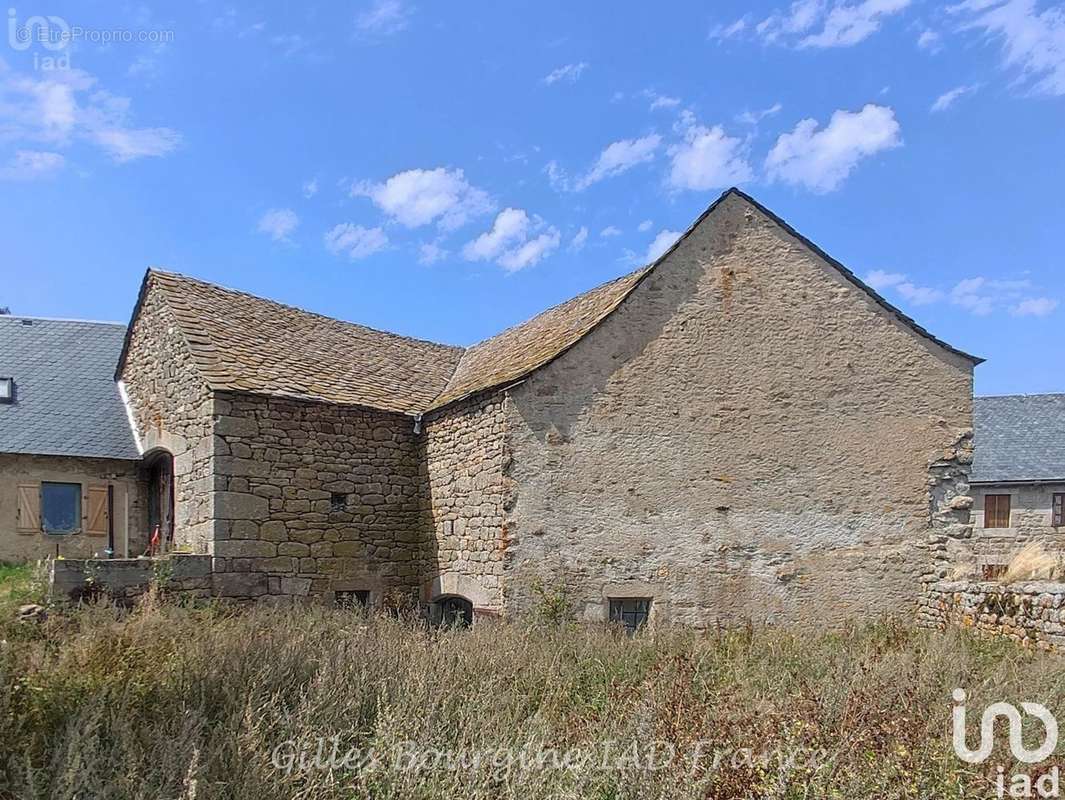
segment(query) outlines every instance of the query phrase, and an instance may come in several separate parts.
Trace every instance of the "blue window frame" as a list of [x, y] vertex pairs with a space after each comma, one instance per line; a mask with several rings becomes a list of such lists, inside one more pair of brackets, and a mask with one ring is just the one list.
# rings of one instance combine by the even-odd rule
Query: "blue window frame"
[[42, 482], [40, 492], [42, 529], [47, 534], [68, 534], [81, 531], [81, 500], [82, 488], [80, 484], [72, 483]]

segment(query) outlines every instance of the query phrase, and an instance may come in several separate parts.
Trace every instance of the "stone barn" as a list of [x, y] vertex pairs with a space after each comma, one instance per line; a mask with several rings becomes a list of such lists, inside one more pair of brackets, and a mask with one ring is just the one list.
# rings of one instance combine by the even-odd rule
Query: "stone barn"
[[973, 368], [980, 361], [933, 337], [752, 198], [730, 189], [657, 261], [467, 349], [411, 339], [324, 317], [178, 275], [149, 270], [129, 326], [117, 376], [154, 479], [171, 486], [172, 507], [161, 511], [163, 547], [212, 555], [214, 594], [281, 601], [309, 598], [374, 605], [418, 601], [445, 618], [520, 614], [560, 603], [579, 619], [712, 625], [743, 622], [823, 625], [872, 614], [912, 612], [923, 583], [945, 574], [954, 542], [968, 535]]

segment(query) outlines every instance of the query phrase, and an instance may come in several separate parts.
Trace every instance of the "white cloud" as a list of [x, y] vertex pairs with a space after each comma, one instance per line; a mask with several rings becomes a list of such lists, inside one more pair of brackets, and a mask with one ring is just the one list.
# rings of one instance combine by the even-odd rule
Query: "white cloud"
[[762, 110], [750, 111], [745, 111], [735, 117], [737, 121], [745, 124], [756, 125], [764, 118], [775, 115], [781, 111], [783, 107], [780, 102], [776, 102], [771, 106]]
[[643, 259], [643, 263], [650, 263], [656, 260], [666, 252], [682, 236], [682, 232], [665, 229], [658, 233], [649, 245]]
[[672, 163], [669, 179], [670, 186], [675, 189], [687, 189], [700, 191], [731, 186], [751, 180], [752, 171], [745, 157], [745, 148], [742, 139], [728, 136], [720, 125], [710, 128], [696, 123], [691, 114], [685, 114], [679, 127], [683, 132], [684, 142], [668, 148]]
[[602, 238], [612, 238], [621, 235], [622, 231], [616, 226], [610, 225], [600, 231], [599, 236]]
[[507, 272], [514, 272], [534, 265], [558, 248], [560, 241], [560, 234], [558, 230], [550, 227], [547, 231], [534, 238], [527, 241], [516, 249], [506, 252], [499, 258], [498, 262]]
[[352, 260], [358, 260], [374, 254], [386, 248], [388, 244], [388, 238], [384, 231], [378, 227], [368, 229], [351, 223], [343, 223], [337, 225], [324, 236], [325, 245], [328, 251], [335, 255], [346, 255]]
[[906, 275], [899, 273], [891, 273], [881, 270], [875, 270], [867, 275], [864, 282], [874, 290], [878, 291], [898, 285], [906, 280]]
[[402, 0], [377, 0], [370, 7], [356, 16], [355, 25], [359, 34], [364, 37], [383, 37], [395, 34], [403, 30], [409, 25], [410, 9], [405, 6]]
[[619, 175], [637, 165], [653, 160], [656, 151], [661, 143], [661, 137], [656, 133], [635, 139], [620, 140], [612, 143], [603, 150], [593, 167], [577, 182], [576, 189], [582, 190], [595, 183], [609, 177]]
[[420, 264], [428, 266], [436, 263], [442, 260], [448, 256], [448, 251], [435, 241], [431, 243], [424, 243], [420, 245], [418, 260]]
[[65, 164], [65, 157], [58, 153], [43, 151], [18, 150], [9, 163], [0, 168], [0, 180], [29, 180], [54, 176]]
[[941, 38], [939, 34], [929, 29], [925, 29], [919, 36], [917, 40], [917, 44], [919, 48], [933, 53], [938, 52], [941, 48]]
[[872, 271], [866, 278], [865, 282], [876, 291], [881, 292], [887, 289], [892, 289], [911, 304], [917, 306], [928, 305], [942, 301], [946, 297], [945, 293], [936, 288], [916, 285], [903, 273], [891, 273], [881, 270]]
[[290, 234], [294, 232], [299, 224], [299, 218], [295, 212], [287, 209], [271, 209], [264, 213], [258, 224], [258, 230], [267, 235], [274, 241], [289, 241]]
[[874, 33], [879, 29], [882, 18], [899, 12], [910, 6], [911, 0], [864, 0], [864, 2], [852, 5], [841, 4], [834, 6], [825, 19], [823, 29], [819, 33], [806, 36], [799, 44], [806, 47], [842, 47], [855, 45]]
[[941, 112], [946, 110], [952, 106], [958, 99], [967, 94], [975, 92], [979, 89], [979, 85], [963, 85], [950, 90], [939, 96], [931, 106], [931, 112]]
[[305, 199], [310, 199], [316, 195], [319, 189], [318, 179], [316, 178], [303, 182], [302, 189], [302, 193]]
[[351, 188], [351, 196], [367, 196], [385, 213], [409, 229], [436, 222], [443, 228], [448, 230], [460, 227], [470, 219], [491, 210], [491, 202], [486, 192], [470, 185], [466, 180], [461, 169], [447, 169], [442, 167], [430, 170], [414, 169], [395, 174], [382, 183], [358, 182]]
[[582, 226], [574, 236], [570, 243], [569, 249], [574, 252], [580, 252], [585, 247], [589, 234], [588, 227]]
[[570, 83], [575, 83], [589, 66], [587, 62], [583, 62], [568, 64], [557, 68], [543, 78], [544, 85], [552, 85], [558, 82], [563, 81]]
[[482, 260], [493, 260], [507, 271], [512, 272], [534, 265], [559, 247], [561, 239], [561, 233], [554, 227], [545, 227], [543, 221], [537, 217], [530, 217], [523, 209], [507, 208], [498, 214], [491, 229], [465, 245], [462, 252], [464, 258], [471, 261]]
[[181, 144], [181, 135], [170, 128], [136, 128], [131, 125], [131, 99], [118, 96], [98, 87], [96, 78], [81, 70], [57, 70], [37, 76], [23, 76], [11, 71], [0, 60], [0, 139], [31, 142], [45, 142], [54, 147], [66, 145], [75, 139], [90, 141], [119, 163], [146, 157], [166, 156]]
[[679, 106], [681, 102], [680, 98], [656, 94], [652, 92], [648, 95], [652, 102], [648, 109], [652, 111], [660, 109], [671, 109]]
[[553, 189], [560, 192], [569, 191], [570, 187], [570, 181], [567, 173], [554, 159], [546, 164], [543, 171], [548, 177], [549, 182]]
[[642, 221], [637, 227], [638, 232], [645, 232], [649, 230], [653, 225], [653, 221], [649, 219]]
[[712, 40], [722, 40], [732, 38], [743, 32], [747, 27], [747, 18], [743, 17], [729, 24], [719, 24], [714, 26], [708, 34], [708, 38]]
[[1058, 96], [1065, 95], [1065, 9], [1059, 6], [1051, 6], [1040, 12], [1036, 6], [1036, 0], [967, 0], [948, 9], [953, 13], [968, 13], [971, 17], [962, 24], [964, 28], [982, 30], [988, 37], [999, 37], [1002, 41], [1004, 64], [1019, 71], [1021, 75], [1032, 82], [1031, 88], [1036, 93]]
[[1017, 304], [1018, 308], [1024, 299], [1023, 295], [1033, 287], [1031, 281], [1026, 279], [1012, 280], [991, 279], [979, 276], [961, 281], [951, 290], [950, 297], [952, 303], [969, 311], [978, 316], [989, 315], [1003, 305]]
[[890, 107], [868, 104], [859, 112], [840, 110], [834, 112], [827, 126], [820, 130], [817, 120], [807, 118], [799, 122], [792, 132], [781, 135], [767, 157], [765, 165], [769, 179], [804, 186], [818, 193], [830, 192], [839, 187], [861, 160], [884, 150], [901, 146], [900, 127]]
[[169, 128], [143, 128], [139, 129], [105, 128], [95, 132], [94, 137], [99, 145], [117, 162], [122, 163], [146, 157], [162, 157], [174, 151], [182, 141], [181, 135]]
[[1026, 299], [1018, 303], [1011, 308], [1011, 313], [1017, 316], [1028, 316], [1043, 317], [1048, 316], [1054, 312], [1060, 304], [1058, 300], [1044, 297], [1034, 298]]
[[884, 18], [899, 13], [910, 5], [913, 0], [865, 0], [855, 3], [836, 2], [831, 8], [825, 0], [796, 0], [786, 12], [776, 12], [756, 25], [755, 32], [766, 43], [782, 43], [802, 47], [851, 47], [867, 38], [878, 30]]
[[463, 257], [470, 261], [495, 259], [506, 249], [516, 243], [524, 241], [530, 228], [530, 219], [523, 209], [507, 208], [498, 214], [491, 229], [467, 244], [463, 249]]
[[279, 49], [285, 58], [291, 57], [306, 49], [311, 44], [308, 40], [300, 34], [290, 33], [284, 33], [271, 36], [269, 40], [271, 44]]

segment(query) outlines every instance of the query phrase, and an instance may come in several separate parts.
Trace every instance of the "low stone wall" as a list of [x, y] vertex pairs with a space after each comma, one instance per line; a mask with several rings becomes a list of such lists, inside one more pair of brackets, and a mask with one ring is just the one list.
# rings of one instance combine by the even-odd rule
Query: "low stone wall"
[[930, 585], [919, 602], [917, 621], [921, 627], [942, 629], [952, 625], [973, 630], [982, 635], [1006, 637], [1024, 645], [1044, 649], [1065, 650], [1065, 582], [1029, 582], [1006, 585], [992, 582], [958, 582], [942, 581]]
[[108, 559], [58, 559], [49, 561], [49, 593], [52, 598], [85, 599], [105, 594], [119, 602], [131, 602], [146, 593], [154, 581], [167, 594], [193, 598], [206, 598], [212, 595], [211, 556], [176, 554], [162, 558]]

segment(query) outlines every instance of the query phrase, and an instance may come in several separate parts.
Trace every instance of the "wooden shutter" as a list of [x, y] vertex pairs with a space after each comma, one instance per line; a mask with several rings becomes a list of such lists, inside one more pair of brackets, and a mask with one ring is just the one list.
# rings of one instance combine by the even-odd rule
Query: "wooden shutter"
[[1011, 512], [1011, 495], [986, 495], [984, 499], [985, 511], [984, 528], [1009, 528]]
[[87, 517], [86, 534], [100, 536], [106, 535], [108, 531], [108, 487], [104, 485], [92, 485], [87, 488]]
[[1052, 525], [1055, 527], [1065, 527], [1065, 494], [1053, 494], [1053, 518]]
[[35, 483], [31, 484], [19, 484], [17, 488], [18, 497], [17, 530], [23, 533], [37, 533], [41, 531], [40, 510], [40, 484]]

